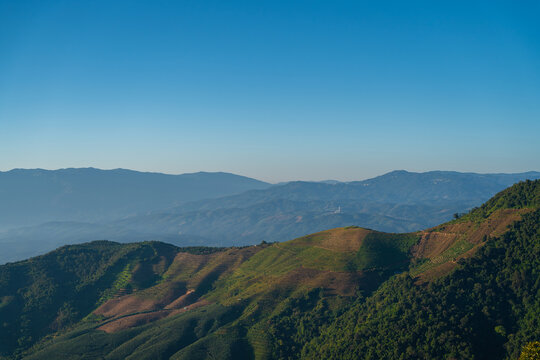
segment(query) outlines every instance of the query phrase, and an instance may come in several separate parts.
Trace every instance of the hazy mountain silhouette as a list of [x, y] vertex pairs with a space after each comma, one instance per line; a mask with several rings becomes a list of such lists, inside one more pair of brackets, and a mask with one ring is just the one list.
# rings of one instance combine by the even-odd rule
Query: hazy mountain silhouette
[[87, 222], [104, 221], [173, 206], [185, 202], [234, 194], [251, 189], [261, 189], [270, 185], [254, 179], [227, 173], [210, 173], [202, 172], [189, 174], [173, 175], [132, 171], [123, 169], [103, 170], [92, 168], [71, 168], [58, 170], [26, 169], [16, 169], [0, 173], [0, 229], [17, 226], [33, 225], [49, 221], [82, 221]]
[[190, 202], [170, 208], [115, 220], [113, 216], [99, 223], [58, 221], [16, 229], [0, 233], [0, 242], [4, 250], [0, 257], [0, 263], [22, 259], [48, 251], [62, 245], [102, 239], [124, 242], [147, 240], [167, 241], [180, 246], [206, 245], [211, 246], [223, 246], [256, 244], [262, 241], [282, 241], [330, 228], [353, 225], [389, 232], [405, 232], [421, 230], [451, 219], [454, 213], [461, 213], [479, 205], [499, 191], [520, 180], [540, 178], [540, 173], [532, 172], [517, 174], [480, 174], [437, 171], [424, 173], [414, 173], [403, 171], [395, 171], [369, 180], [345, 183], [292, 182], [224, 197]]

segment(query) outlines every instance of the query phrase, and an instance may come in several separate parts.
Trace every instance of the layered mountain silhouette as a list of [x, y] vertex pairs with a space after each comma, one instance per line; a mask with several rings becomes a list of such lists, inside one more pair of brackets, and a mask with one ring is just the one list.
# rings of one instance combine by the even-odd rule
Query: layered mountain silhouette
[[214, 248], [201, 247], [181, 248], [160, 242], [120, 243], [101, 241], [63, 247], [42, 256], [0, 267], [0, 355], [9, 358], [43, 359], [48, 358], [159, 359], [273, 359], [487, 358], [492, 359], [517, 358], [523, 346], [540, 338], [537, 322], [540, 310], [538, 271], [540, 267], [540, 180], [521, 182], [499, 193], [481, 206], [451, 221], [425, 230], [400, 234], [386, 233], [354, 226], [326, 230], [285, 242], [244, 247]]
[[[44, 218], [56, 220], [0, 232], [0, 243], [5, 251], [0, 255], [0, 263], [18, 260], [44, 253], [62, 245], [102, 239], [123, 242], [154, 240], [166, 241], [179, 246], [239, 246], [292, 239], [307, 234], [331, 228], [354, 225], [387, 232], [405, 232], [421, 230], [451, 219], [455, 213], [461, 213], [479, 205], [499, 191], [520, 180], [540, 178], [540, 173], [532, 172], [517, 174], [480, 174], [437, 171], [422, 173], [395, 171], [369, 180], [345, 183], [337, 182], [291, 182], [274, 186], [251, 179], [223, 173], [203, 173], [180, 175], [147, 174], [122, 170], [104, 171], [93, 169], [67, 169], [56, 172], [30, 171], [15, 172], [10, 176], [19, 178], [18, 182], [6, 183], [3, 189], [9, 202], [2, 202], [5, 223], [10, 218], [22, 222]], [[228, 192], [236, 192], [247, 188], [251, 189], [234, 195], [215, 197]], [[9, 204], [16, 202], [18, 206], [12, 213]], [[154, 209], [164, 203], [163, 209]], [[182, 204], [166, 208], [174, 203]]]
[[189, 174], [173, 175], [132, 171], [123, 169], [103, 170], [92, 168], [70, 168], [57, 170], [27, 169], [16, 169], [0, 173], [0, 230], [20, 226], [35, 225], [50, 221], [81, 221], [85, 222], [106, 221], [173, 206], [186, 202], [235, 194], [248, 190], [267, 188], [270, 184], [242, 176], [226, 173], [208, 173], [202, 172]]

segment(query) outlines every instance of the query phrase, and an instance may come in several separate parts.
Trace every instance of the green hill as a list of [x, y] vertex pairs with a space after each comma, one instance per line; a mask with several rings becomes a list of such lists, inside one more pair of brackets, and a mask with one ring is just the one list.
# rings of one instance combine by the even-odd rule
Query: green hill
[[498, 194], [481, 207], [458, 219], [421, 232], [402, 234], [389, 234], [352, 226], [328, 230], [286, 242], [238, 248], [181, 248], [158, 242], [123, 244], [103, 241], [64, 247], [42, 256], [0, 267], [0, 355], [6, 358], [127, 359], [191, 359], [404, 358], [460, 358], [493, 359], [516, 358], [525, 343], [540, 339], [538, 320], [540, 316], [540, 263], [539, 208], [540, 180], [518, 184]]

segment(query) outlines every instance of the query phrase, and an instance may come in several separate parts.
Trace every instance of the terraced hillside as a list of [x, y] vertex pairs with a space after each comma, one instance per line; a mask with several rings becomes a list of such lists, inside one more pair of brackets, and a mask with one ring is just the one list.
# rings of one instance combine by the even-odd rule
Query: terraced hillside
[[[480, 346], [483, 334], [501, 336], [489, 355], [492, 359], [516, 356], [524, 342], [535, 340], [534, 319], [540, 313], [538, 301], [530, 298], [538, 289], [539, 229], [540, 181], [528, 181], [509, 188], [471, 213], [453, 221], [421, 232], [402, 234], [391, 234], [355, 227], [332, 229], [285, 242], [238, 248], [179, 248], [159, 242], [120, 244], [104, 241], [64, 247], [43, 256], [0, 267], [0, 353], [7, 358], [202, 359], [228, 359], [313, 358], [323, 354], [323, 358], [481, 358], [486, 349]], [[486, 296], [466, 300], [479, 306], [462, 307], [451, 299], [459, 299], [459, 290], [454, 297], [441, 299], [447, 306], [444, 319], [435, 316], [437, 304], [426, 300], [447, 294], [449, 282], [459, 283], [473, 265], [482, 268], [476, 274], [509, 274], [510, 282], [501, 281], [501, 295], [483, 308]], [[453, 336], [441, 330], [441, 322], [433, 322], [434, 317], [452, 325]], [[512, 314], [494, 311], [509, 301], [514, 305]], [[526, 294], [511, 290], [516, 283], [523, 284]], [[521, 267], [513, 271], [512, 255], [521, 261]], [[394, 327], [402, 316], [408, 316], [410, 323]], [[443, 347], [435, 345], [445, 337], [450, 341]], [[497, 258], [507, 248], [513, 251], [501, 259]], [[409, 331], [404, 336], [392, 336], [403, 329]], [[422, 313], [433, 314], [421, 319], [413, 317]], [[381, 343], [387, 344], [383, 354], [378, 350]], [[414, 302], [409, 309], [403, 299]]]

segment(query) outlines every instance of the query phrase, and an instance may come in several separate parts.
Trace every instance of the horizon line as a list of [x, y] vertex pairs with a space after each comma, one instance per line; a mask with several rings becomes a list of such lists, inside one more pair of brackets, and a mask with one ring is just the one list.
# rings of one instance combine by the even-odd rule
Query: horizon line
[[477, 175], [515, 175], [533, 173], [540, 173], [540, 171], [535, 170], [531, 170], [519, 172], [488, 172], [484, 173], [468, 171], [446, 170], [413, 171], [402, 169], [391, 170], [378, 175], [361, 179], [351, 180], [346, 181], [329, 178], [318, 180], [305, 180], [297, 179], [272, 182], [264, 180], [261, 180], [256, 177], [240, 174], [229, 171], [206, 171], [202, 170], [198, 171], [178, 173], [171, 173], [155, 171], [151, 171], [137, 170], [119, 167], [117, 168], [101, 168], [90, 166], [86, 167], [68, 167], [51, 169], [43, 168], [14, 168], [7, 170], [0, 170], [0, 173], [7, 173], [15, 171], [46, 171], [50, 172], [66, 170], [86, 170], [109, 171], [126, 171], [147, 174], [152, 174], [172, 176], [176, 176], [202, 174], [225, 174], [239, 176], [275, 185], [294, 182], [329, 182], [348, 183], [365, 181], [373, 179], [393, 173], [399, 173], [422, 174], [439, 172], [444, 173], [472, 174]]

